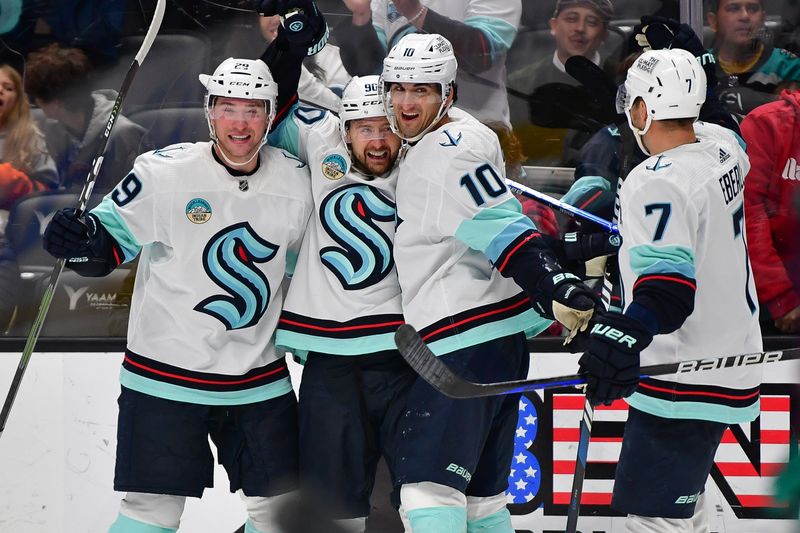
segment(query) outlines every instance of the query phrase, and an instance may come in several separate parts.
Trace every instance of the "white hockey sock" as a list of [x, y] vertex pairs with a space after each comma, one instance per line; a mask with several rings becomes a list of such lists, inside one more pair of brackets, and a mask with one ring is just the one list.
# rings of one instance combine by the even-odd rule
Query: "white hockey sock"
[[402, 485], [400, 495], [403, 508], [410, 524], [411, 530], [415, 533], [466, 533], [467, 528], [466, 519], [466, 497], [462, 492], [447, 486], [430, 482], [422, 482]]
[[487, 497], [481, 497], [467, 496], [467, 529], [468, 533], [475, 533], [479, 532], [488, 533], [514, 533], [514, 529], [511, 524], [510, 514], [506, 506], [506, 497], [504, 492], [493, 496]]
[[706, 507], [705, 494], [704, 492], [699, 495], [695, 508], [695, 512], [692, 518], [693, 533], [710, 533], [710, 530], [708, 522], [708, 517]]
[[120, 514], [136, 521], [164, 528], [178, 530], [181, 516], [185, 505], [186, 497], [170, 495], [128, 492], [122, 500], [120, 506]]
[[356, 517], [358, 518], [338, 519], [333, 522], [344, 531], [351, 533], [364, 533], [366, 529], [366, 517]]
[[276, 533], [281, 531], [278, 522], [278, 518], [279, 510], [297, 496], [296, 492], [290, 492], [275, 496], [269, 497], [247, 497], [241, 490], [237, 492], [247, 507], [248, 520], [247, 526], [250, 530], [254, 529], [259, 533]]

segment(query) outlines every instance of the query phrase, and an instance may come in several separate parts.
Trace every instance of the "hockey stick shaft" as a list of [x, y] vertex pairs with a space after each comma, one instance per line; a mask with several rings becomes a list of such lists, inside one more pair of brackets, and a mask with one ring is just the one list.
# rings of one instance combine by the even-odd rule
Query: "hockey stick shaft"
[[[452, 398], [470, 398], [510, 394], [553, 388], [581, 385], [586, 384], [586, 377], [580, 374], [564, 375], [538, 379], [529, 379], [489, 383], [476, 383], [468, 381], [458, 376], [451, 370], [429, 349], [416, 330], [411, 326], [406, 324], [399, 327], [395, 335], [395, 342], [402, 356], [421, 377], [439, 391]], [[800, 348], [789, 349], [679, 361], [641, 367], [640, 372], [641, 379], [656, 376], [675, 374], [684, 374], [749, 366], [766, 363], [796, 360], [800, 359]]]
[[618, 228], [616, 224], [606, 220], [593, 214], [578, 208], [512, 180], [506, 179], [506, 184], [513, 192], [527, 197], [556, 209], [567, 215], [582, 218], [600, 225], [608, 231], [614, 233], [618, 233]]
[[[85, 183], [78, 200], [76, 215], [81, 216], [84, 212], [102, 164], [111, 131], [119, 116], [124, 99], [142, 62], [148, 53], [159, 30], [165, 12], [166, 0], [158, 0], [151, 23], [140, 47], [124, 79], [104, 130]], [[3, 432], [29, 362], [54, 296], [58, 281], [65, 265], [65, 259], [59, 258], [55, 264], [27, 338], [22, 354], [0, 413], [0, 438]]]

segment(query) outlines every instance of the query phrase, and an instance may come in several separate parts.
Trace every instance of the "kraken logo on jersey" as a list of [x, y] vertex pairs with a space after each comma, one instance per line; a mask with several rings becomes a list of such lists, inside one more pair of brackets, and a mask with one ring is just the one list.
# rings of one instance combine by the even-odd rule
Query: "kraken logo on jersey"
[[354, 184], [335, 190], [324, 199], [320, 208], [320, 219], [326, 231], [341, 247], [329, 246], [320, 250], [321, 261], [339, 280], [346, 290], [355, 290], [374, 285], [384, 278], [393, 269], [392, 241], [375, 221], [395, 221], [395, 204], [375, 189], [366, 185]]
[[258, 236], [246, 221], [225, 228], [213, 236], [204, 249], [203, 260], [205, 270], [212, 281], [227, 292], [230, 296], [217, 295], [207, 298], [195, 306], [194, 310], [207, 314], [221, 321], [228, 330], [247, 328], [256, 324], [266, 311], [269, 302], [271, 291], [269, 283], [263, 272], [256, 267], [254, 263], [264, 263], [272, 259], [279, 247]]

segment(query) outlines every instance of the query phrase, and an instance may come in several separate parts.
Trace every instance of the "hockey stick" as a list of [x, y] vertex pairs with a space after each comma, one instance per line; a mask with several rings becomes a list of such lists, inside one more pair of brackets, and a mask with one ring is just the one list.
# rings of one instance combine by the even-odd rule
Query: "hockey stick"
[[[118, 95], [115, 101], [106, 126], [103, 132], [100, 143], [93, 159], [92, 166], [78, 200], [76, 215], [81, 216], [85, 211], [87, 202], [90, 196], [104, 158], [104, 153], [109, 139], [110, 133], [120, 113], [123, 101], [141, 64], [148, 53], [158, 33], [165, 11], [166, 0], [158, 0], [155, 9], [153, 18], [139, 50], [136, 55], [123, 81]], [[0, 437], [3, 432], [22, 380], [51, 304], [59, 278], [65, 265], [65, 260], [59, 257], [54, 267], [26, 341], [20, 360], [0, 413]]]
[[[447, 396], [457, 399], [464, 399], [517, 393], [586, 384], [585, 375], [578, 374], [490, 383], [477, 383], [466, 380], [457, 375], [430, 350], [416, 330], [407, 323], [399, 327], [395, 334], [395, 342], [402, 356], [413, 369], [430, 385]], [[749, 366], [757, 364], [796, 360], [800, 359], [800, 348], [789, 349], [687, 360], [640, 367], [640, 379], [661, 375], [680, 374]]]
[[[579, 427], [579, 440], [576, 460], [576, 464], [568, 509], [565, 533], [575, 533], [580, 512], [581, 499], [588, 458], [588, 452], [594, 415], [594, 407], [585, 396], [583, 414]], [[616, 85], [602, 69], [584, 56], [575, 56], [568, 59], [565, 68], [571, 76], [594, 93], [601, 100], [601, 105], [616, 112]], [[616, 125], [622, 139], [619, 174], [616, 190], [614, 212], [612, 223], [616, 224], [619, 219], [619, 192], [621, 183], [631, 170], [634, 138], [631, 130], [627, 127], [624, 116], [617, 116]], [[605, 274], [603, 278], [602, 299], [607, 309], [611, 307], [613, 294], [615, 290], [615, 279], [618, 274], [616, 258], [609, 258], [606, 263]]]
[[514, 192], [527, 197], [556, 209], [563, 213], [568, 215], [582, 218], [595, 223], [612, 233], [618, 233], [617, 225], [593, 214], [554, 198], [522, 184], [506, 178], [505, 182], [508, 187]]

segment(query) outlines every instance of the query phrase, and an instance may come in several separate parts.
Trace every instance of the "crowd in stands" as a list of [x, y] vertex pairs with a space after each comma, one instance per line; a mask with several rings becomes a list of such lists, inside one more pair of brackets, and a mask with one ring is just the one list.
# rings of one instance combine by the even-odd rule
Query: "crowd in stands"
[[[300, 103], [336, 112], [342, 88], [351, 77], [378, 73], [387, 50], [408, 32], [436, 32], [452, 41], [459, 64], [457, 104], [494, 128], [503, 141], [509, 178], [525, 180], [526, 168], [549, 166], [574, 168], [579, 184], [566, 198], [609, 218], [619, 166], [619, 138], [609, 101], [568, 74], [565, 65], [571, 56], [584, 56], [618, 84], [639, 48], [634, 37], [641, 12], [679, 20], [678, 0], [534, 0], [318, 0], [331, 28], [331, 39], [322, 52], [305, 60], [299, 88]], [[131, 2], [124, 0], [66, 1], [18, 3], [19, 9], [6, 12], [0, 30], [0, 200], [1, 226], [22, 198], [57, 191], [81, 191], [122, 80], [151, 16], [155, 0]], [[746, 188], [747, 228], [753, 271], [761, 303], [765, 333], [800, 333], [800, 248], [796, 234], [800, 216], [800, 57], [799, 14], [795, 3], [760, 0], [708, 0], [704, 7], [704, 33], [697, 38], [716, 60], [708, 71], [714, 86], [705, 120], [733, 120], [747, 143], [752, 165]], [[279, 17], [258, 17], [252, 10], [253, 1], [231, 0], [209, 3], [178, 0], [170, 5], [153, 52], [142, 69], [152, 69], [135, 83], [111, 135], [93, 197], [96, 202], [128, 172], [136, 155], [174, 142], [202, 140], [206, 134], [200, 91], [195, 88], [197, 75], [228, 56], [258, 57], [275, 36]], [[4, 332], [20, 296], [14, 293], [19, 274], [14, 247], [0, 231], [0, 335]], [[566, 223], [528, 199], [523, 207], [544, 231], [557, 233]]]

